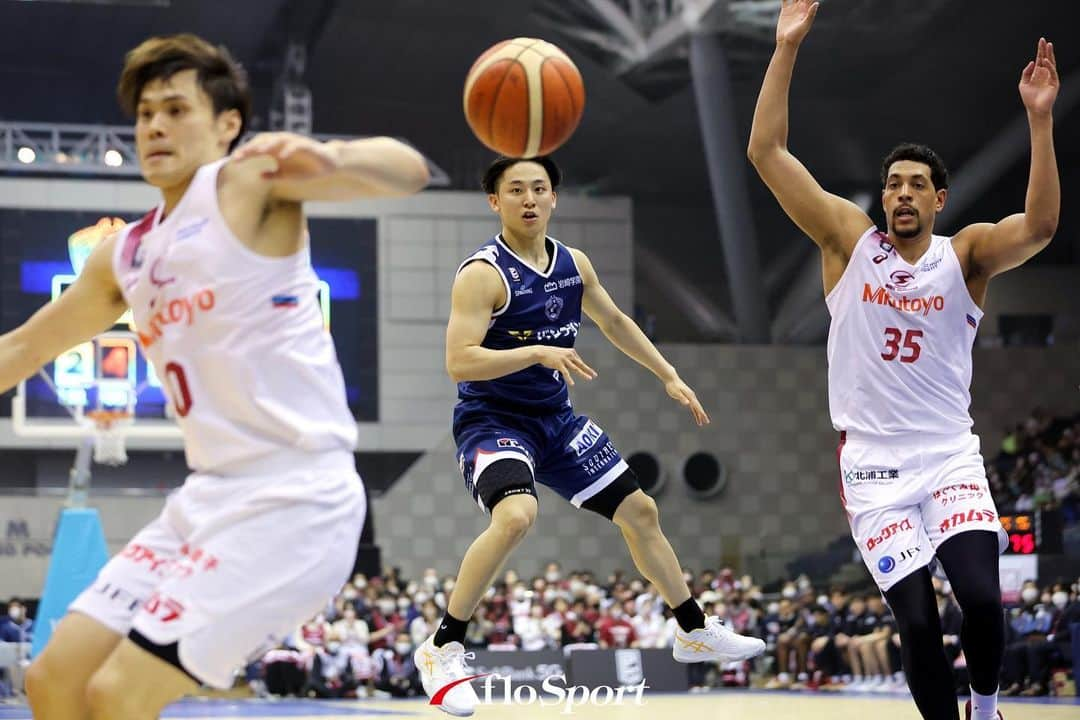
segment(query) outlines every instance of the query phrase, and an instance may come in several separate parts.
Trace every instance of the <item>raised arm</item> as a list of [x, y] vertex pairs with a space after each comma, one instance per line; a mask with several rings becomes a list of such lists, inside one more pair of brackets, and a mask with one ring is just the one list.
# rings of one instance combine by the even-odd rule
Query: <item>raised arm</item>
[[596, 374], [572, 348], [561, 348], [532, 344], [505, 350], [497, 350], [481, 347], [494, 311], [508, 302], [507, 290], [497, 270], [486, 262], [476, 261], [468, 264], [459, 273], [453, 285], [451, 313], [446, 333], [446, 365], [448, 373], [455, 382], [490, 380], [508, 375], [536, 364], [541, 364], [559, 372], [570, 385], [574, 384], [573, 373], [590, 380]]
[[1007, 217], [996, 224], [982, 223], [969, 226], [957, 234], [957, 241], [969, 243], [969, 275], [986, 279], [1020, 265], [1047, 246], [1056, 231], [1060, 209], [1061, 193], [1053, 139], [1053, 125], [1052, 108], [1060, 86], [1053, 45], [1041, 38], [1038, 44], [1036, 57], [1023, 70], [1019, 86], [1020, 95], [1026, 110], [1030, 129], [1031, 160], [1024, 212]]
[[825, 191], [804, 166], [788, 149], [788, 102], [791, 79], [799, 46], [809, 31], [818, 8], [818, 3], [805, 0], [783, 0], [777, 27], [776, 48], [767, 69], [755, 110], [748, 149], [749, 159], [788, 215], [822, 250], [840, 254], [845, 262], [859, 236], [874, 223], [855, 203]]
[[117, 235], [112, 235], [100, 243], [91, 254], [78, 278], [56, 301], [46, 304], [31, 316], [25, 323], [0, 337], [0, 392], [6, 391], [64, 352], [108, 329], [127, 308], [112, 270], [112, 254]]
[[571, 252], [582, 277], [583, 287], [582, 309], [597, 325], [608, 340], [626, 355], [651, 371], [664, 385], [669, 396], [688, 408], [699, 426], [709, 423], [709, 419], [692, 389], [683, 382], [676, 370], [666, 359], [631, 318], [621, 311], [601, 284], [596, 272], [587, 256], [582, 251], [571, 248]]
[[418, 152], [402, 142], [386, 137], [376, 137], [350, 141], [334, 141], [322, 142], [305, 136], [288, 133], [267, 133], [259, 135], [236, 150], [230, 160], [231, 172], [259, 181], [267, 198], [292, 202], [345, 200], [375, 196], [403, 196], [417, 192], [427, 184], [429, 176], [426, 162]]

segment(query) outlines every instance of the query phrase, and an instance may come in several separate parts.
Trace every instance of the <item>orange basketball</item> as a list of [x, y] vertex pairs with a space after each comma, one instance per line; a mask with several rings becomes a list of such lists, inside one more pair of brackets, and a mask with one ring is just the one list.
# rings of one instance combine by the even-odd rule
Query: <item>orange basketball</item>
[[567, 141], [577, 127], [583, 111], [585, 98], [583, 82], [579, 71], [567, 55], [553, 44], [535, 38], [516, 38], [498, 43], [487, 50], [475, 62], [467, 75], [464, 91], [464, 111], [469, 126], [483, 144], [501, 154], [512, 157], [533, 157], [550, 153]]

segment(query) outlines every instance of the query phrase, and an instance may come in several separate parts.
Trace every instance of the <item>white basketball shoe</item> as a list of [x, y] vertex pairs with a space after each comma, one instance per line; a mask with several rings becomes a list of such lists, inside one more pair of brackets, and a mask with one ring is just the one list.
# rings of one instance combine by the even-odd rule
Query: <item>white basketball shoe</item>
[[462, 644], [458, 642], [450, 642], [441, 647], [436, 647], [433, 642], [434, 634], [425, 640], [414, 652], [414, 661], [419, 672], [424, 691], [442, 711], [452, 715], [463, 717], [472, 715], [479, 699], [469, 680], [460, 681], [470, 676], [470, 671], [464, 660], [475, 658], [475, 653], [466, 653]]
[[742, 636], [724, 626], [718, 617], [712, 616], [706, 618], [705, 627], [686, 633], [679, 627], [676, 632], [673, 656], [676, 661], [685, 663], [708, 662], [732, 662], [746, 660], [762, 654], [766, 648], [765, 642], [757, 638]]

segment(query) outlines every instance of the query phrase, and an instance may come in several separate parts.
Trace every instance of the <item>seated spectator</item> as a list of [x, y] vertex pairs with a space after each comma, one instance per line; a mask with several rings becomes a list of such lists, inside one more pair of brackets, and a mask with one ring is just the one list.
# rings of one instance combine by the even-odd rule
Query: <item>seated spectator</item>
[[413, 646], [406, 637], [402, 636], [395, 644], [392, 649], [384, 649], [377, 651], [375, 658], [377, 673], [375, 685], [376, 689], [389, 694], [394, 697], [411, 697], [417, 695], [420, 691], [420, 685], [419, 674], [414, 662], [412, 655]]

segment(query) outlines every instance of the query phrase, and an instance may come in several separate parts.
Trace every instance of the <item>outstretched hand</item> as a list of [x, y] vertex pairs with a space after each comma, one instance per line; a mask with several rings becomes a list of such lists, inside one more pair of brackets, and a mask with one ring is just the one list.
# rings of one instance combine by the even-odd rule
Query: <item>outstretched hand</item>
[[1019, 89], [1023, 103], [1028, 112], [1036, 114], [1050, 114], [1060, 86], [1053, 45], [1044, 38], [1039, 39], [1035, 59], [1029, 62], [1022, 72]]
[[690, 410], [698, 426], [709, 424], [710, 420], [693, 390], [680, 379], [677, 378], [665, 383], [665, 389], [668, 395]]
[[811, 0], [783, 0], [777, 24], [776, 39], [778, 44], [787, 43], [798, 45], [808, 33], [818, 10], [819, 3]]
[[260, 134], [233, 152], [233, 160], [242, 160], [261, 156], [274, 158], [276, 166], [262, 173], [264, 178], [274, 180], [308, 180], [328, 175], [339, 168], [339, 160], [332, 147], [324, 143], [302, 135], [281, 132]]

